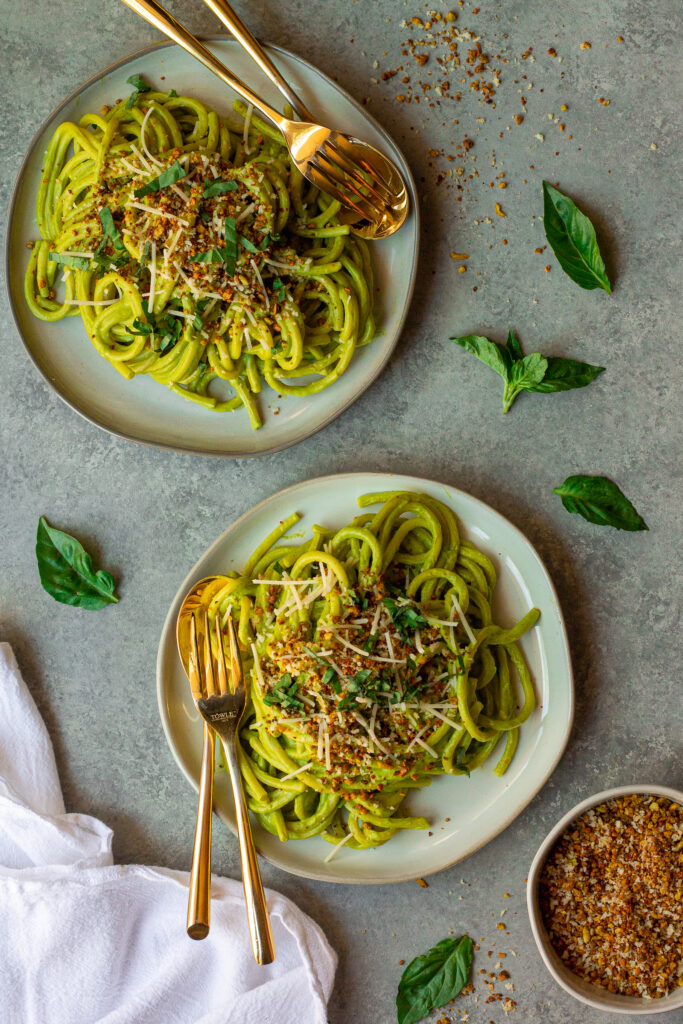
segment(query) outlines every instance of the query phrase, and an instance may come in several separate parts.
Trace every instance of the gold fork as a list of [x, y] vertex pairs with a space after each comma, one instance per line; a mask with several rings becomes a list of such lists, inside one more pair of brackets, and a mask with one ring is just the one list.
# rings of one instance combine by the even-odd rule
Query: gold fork
[[[386, 238], [401, 227], [408, 213], [409, 203], [406, 185], [396, 165], [373, 146], [346, 133], [330, 129], [311, 120], [298, 121], [285, 117], [265, 102], [237, 77], [209, 50], [155, 0], [122, 0], [132, 9], [183, 48], [273, 123], [281, 131], [294, 164], [303, 175], [324, 193], [337, 200], [354, 216], [350, 229], [366, 238]], [[263, 54], [257, 56], [245, 43], [245, 28], [242, 24], [235, 33], [235, 13], [216, 2], [211, 7], [259, 64], [264, 67]], [[302, 104], [295, 95], [297, 109], [302, 110]]]
[[[241, 779], [238, 750], [238, 728], [246, 703], [246, 691], [240, 653], [232, 617], [228, 618], [231, 687], [228, 680], [224, 649], [224, 637], [218, 615], [214, 622], [215, 655], [212, 650], [211, 633], [208, 615], [204, 608], [202, 618], [204, 668], [201, 672], [198, 640], [197, 613], [192, 614], [190, 626], [189, 675], [194, 703], [211, 731], [217, 733], [222, 743], [232, 785], [239, 842], [243, 883], [253, 954], [257, 964], [269, 964], [275, 959], [275, 952], [267, 907], [252, 835], [248, 810]], [[190, 899], [188, 909], [188, 933], [193, 937], [205, 937], [209, 925], [208, 884], [211, 870], [205, 863], [192, 873]], [[210, 864], [210, 838], [201, 845]], [[208, 829], [212, 825], [209, 816]]]

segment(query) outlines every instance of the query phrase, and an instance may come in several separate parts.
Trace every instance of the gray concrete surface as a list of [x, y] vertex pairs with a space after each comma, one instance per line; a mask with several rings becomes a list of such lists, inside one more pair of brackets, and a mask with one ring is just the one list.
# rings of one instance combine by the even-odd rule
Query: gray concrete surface
[[[507, 960], [519, 1024], [618, 1021], [583, 1008], [555, 986], [536, 953], [526, 916], [524, 882], [534, 850], [555, 820], [578, 800], [603, 787], [645, 780], [680, 785], [680, 662], [678, 655], [681, 490], [678, 464], [680, 276], [677, 272], [677, 128], [675, 0], [568, 0], [563, 5], [540, 0], [454, 4], [460, 28], [475, 30], [501, 73], [495, 109], [453, 78], [463, 100], [436, 106], [395, 101], [404, 73], [414, 82], [436, 68], [436, 49], [423, 69], [408, 55], [403, 72], [383, 83], [380, 74], [401, 64], [400, 41], [425, 34], [400, 27], [401, 19], [427, 15], [420, 3], [293, 0], [243, 3], [239, 7], [257, 33], [313, 60], [362, 100], [405, 149], [423, 195], [424, 228], [421, 273], [407, 328], [382, 378], [331, 427], [293, 450], [261, 460], [208, 460], [143, 449], [109, 437], [70, 412], [39, 378], [24, 353], [5, 303], [2, 315], [2, 637], [10, 640], [53, 737], [68, 808], [98, 815], [114, 827], [116, 859], [188, 868], [196, 803], [167, 750], [154, 704], [156, 642], [168, 604], [189, 567], [229, 522], [273, 491], [303, 479], [335, 471], [397, 469], [454, 483], [493, 505], [525, 531], [551, 570], [567, 618], [577, 685], [577, 722], [564, 758], [544, 790], [506, 832], [467, 861], [431, 879], [428, 890], [409, 884], [368, 889], [310, 883], [265, 867], [266, 882], [291, 896], [322, 925], [341, 959], [329, 1016], [332, 1024], [390, 1024], [401, 959], [409, 960], [454, 929], [484, 939], [476, 970], [489, 967], [485, 950], [516, 950]], [[57, 102], [94, 71], [155, 38], [155, 33], [116, 0], [0, 2], [3, 45], [0, 191], [5, 210], [13, 179], [34, 130]], [[515, 325], [526, 348], [598, 362], [608, 369], [590, 388], [561, 396], [524, 396], [503, 420], [498, 377], [447, 342], [449, 334], [476, 331], [501, 339]], [[121, 604], [100, 614], [83, 613], [55, 603], [39, 587], [33, 551], [36, 520], [41, 513], [86, 539], [102, 561], [120, 572]], [[541, 178], [557, 181], [594, 216], [615, 293], [583, 292], [565, 277], [543, 245]], [[573, 472], [608, 474], [632, 497], [651, 532], [631, 535], [591, 526], [564, 511], [551, 489]], [[480, 980], [477, 997], [457, 1001], [474, 1024], [505, 1019]], [[238, 873], [237, 843], [220, 827], [214, 845], [214, 869], [229, 876]], [[177, 0], [172, 9], [198, 32], [215, 33], [215, 21], [197, 0]], [[467, 133], [475, 147], [451, 161], [428, 150], [452, 153]], [[463, 274], [450, 252], [470, 254]], [[465, 182], [461, 203], [445, 185]], [[509, 934], [494, 928], [503, 905]], [[504, 169], [507, 189], [488, 186]], [[436, 176], [446, 168], [456, 172], [439, 186]], [[508, 217], [495, 216], [496, 200]]]

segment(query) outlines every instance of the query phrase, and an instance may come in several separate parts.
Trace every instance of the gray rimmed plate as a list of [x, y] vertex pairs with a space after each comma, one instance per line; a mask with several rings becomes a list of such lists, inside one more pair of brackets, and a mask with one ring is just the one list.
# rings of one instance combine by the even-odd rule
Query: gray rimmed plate
[[[412, 208], [404, 227], [392, 238], [370, 244], [376, 277], [377, 338], [356, 353], [348, 370], [333, 386], [319, 394], [302, 398], [279, 398], [265, 387], [260, 399], [265, 423], [259, 431], [252, 431], [245, 411], [217, 414], [181, 398], [146, 376], [127, 381], [93, 348], [78, 317], [50, 324], [34, 318], [24, 301], [23, 280], [28, 257], [27, 242], [38, 237], [35, 215], [35, 202], [44, 152], [56, 126], [130, 93], [126, 78], [133, 73], [144, 74], [155, 84], [201, 98], [221, 112], [229, 113], [235, 94], [175, 44], [156, 44], [125, 58], [90, 79], [61, 103], [36, 134], [20, 169], [10, 205], [6, 247], [6, 280], [15, 321], [28, 353], [43, 378], [70, 407], [95, 425], [127, 440], [196, 454], [242, 456], [272, 453], [303, 441], [336, 418], [370, 386], [388, 361], [403, 326], [414, 287], [419, 245], [419, 217], [416, 189], [409, 166], [391, 138], [361, 106], [330, 79], [306, 61], [279, 47], [267, 47], [283, 73], [320, 120], [353, 133], [382, 149], [396, 161], [408, 183]], [[208, 41], [220, 59], [276, 107], [282, 98], [235, 41], [217, 37]]]

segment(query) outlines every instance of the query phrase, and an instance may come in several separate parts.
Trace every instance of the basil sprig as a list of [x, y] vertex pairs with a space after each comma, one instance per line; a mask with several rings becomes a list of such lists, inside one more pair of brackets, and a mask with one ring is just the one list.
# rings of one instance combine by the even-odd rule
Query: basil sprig
[[136, 104], [140, 94], [151, 90], [151, 87], [139, 75], [135, 74], [127, 78], [126, 82], [134, 87], [134, 91], [129, 98], [126, 104], [126, 109], [130, 109]]
[[605, 368], [579, 361], [560, 357], [546, 357], [537, 352], [524, 357], [518, 340], [510, 329], [505, 346], [483, 336], [469, 335], [449, 339], [471, 353], [497, 372], [505, 382], [503, 397], [503, 412], [507, 413], [518, 395], [523, 391], [541, 393], [553, 393], [588, 386]]
[[399, 983], [396, 1001], [398, 1024], [415, 1024], [429, 1014], [433, 1009], [442, 1007], [458, 995], [469, 981], [473, 959], [473, 942], [468, 935], [444, 939], [423, 955], [417, 957], [406, 967]]
[[564, 507], [571, 513], [578, 513], [589, 522], [597, 525], [610, 526], [620, 530], [633, 531], [649, 530], [648, 526], [629, 500], [615, 483], [603, 476], [575, 475], [567, 478], [562, 485], [552, 491], [561, 497]]
[[166, 170], [143, 186], [133, 191], [136, 198], [141, 198], [149, 194], [160, 191], [185, 177], [188, 173], [176, 159]]
[[544, 225], [546, 237], [561, 267], [569, 277], [584, 289], [603, 288], [608, 294], [612, 291], [597, 241], [594, 226], [588, 217], [582, 213], [570, 198], [562, 193], [545, 180], [543, 186], [544, 208]]
[[49, 525], [44, 517], [40, 517], [37, 530], [36, 553], [41, 584], [46, 591], [59, 602], [95, 611], [118, 601], [113, 576], [104, 570], [94, 571], [91, 557], [74, 537]]

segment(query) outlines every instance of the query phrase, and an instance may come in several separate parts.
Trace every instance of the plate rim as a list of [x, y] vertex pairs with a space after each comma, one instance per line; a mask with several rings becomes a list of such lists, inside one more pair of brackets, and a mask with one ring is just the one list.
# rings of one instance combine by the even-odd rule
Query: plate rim
[[[317, 881], [356, 885], [390, 884], [410, 881], [446, 870], [477, 852], [503, 832], [527, 807], [549, 780], [564, 754], [573, 728], [576, 699], [570, 645], [563, 613], [552, 578], [534, 545], [518, 527], [491, 505], [461, 489], [438, 480], [401, 473], [362, 471], [326, 475], [307, 478], [271, 494], [264, 498], [242, 514], [221, 533], [198, 558], [177, 589], [164, 620], [157, 651], [156, 668], [157, 705], [165, 738], [174, 760], [196, 793], [199, 787], [181, 760], [171, 736], [171, 725], [166, 710], [164, 698], [163, 670], [170, 633], [170, 643], [175, 653], [175, 608], [189, 588], [200, 578], [199, 565], [222, 545], [227, 536], [235, 531], [256, 512], [275, 499], [279, 502], [294, 491], [309, 484], [327, 484], [351, 479], [390, 480], [395, 476], [404, 476], [416, 483], [447, 488], [456, 499], [461, 496], [500, 518], [533, 553], [544, 575], [557, 611], [557, 619], [560, 629], [563, 659], [568, 685], [568, 712], [560, 742], [556, 747], [553, 759], [540, 779], [526, 798], [512, 813], [503, 815], [492, 833], [466, 847], [464, 852], [441, 866], [419, 871], [415, 869], [387, 879], [368, 877], [352, 878], [285, 866], [277, 862], [257, 847], [259, 856], [278, 869], [297, 876]], [[220, 807], [214, 811], [232, 833], [236, 834], [232, 824]]]
[[[44, 382], [56, 396], [83, 419], [112, 436], [144, 447], [207, 457], [218, 457], [231, 459], [260, 457], [274, 454], [304, 442], [324, 429], [345, 412], [374, 384], [386, 367], [402, 335], [412, 302], [416, 283], [421, 237], [421, 217], [419, 197], [412, 169], [401, 149], [386, 130], [368, 110], [330, 76], [292, 50], [267, 42], [262, 43], [265, 49], [298, 61], [342, 95], [377, 131], [392, 152], [400, 157], [401, 168], [406, 178], [411, 205], [411, 213], [415, 220], [415, 243], [403, 308], [393, 341], [372, 374], [363, 380], [361, 387], [337, 410], [324, 418], [309, 431], [291, 440], [254, 451], [237, 451], [221, 449], [201, 449], [193, 446], [145, 439], [107, 425], [81, 409], [65, 395], [41, 367], [21, 329], [10, 286], [11, 237], [18, 191], [25, 169], [49, 123], [83, 92], [98, 81], [126, 64], [142, 58], [150, 53], [176, 46], [174, 42], [158, 41], [124, 56], [93, 75], [69, 93], [43, 120], [31, 138], [12, 185], [8, 206], [3, 257], [5, 289], [15, 329], [30, 360]], [[236, 40], [227, 35], [216, 34], [197, 38], [206, 43], [220, 41], [239, 46]]]

